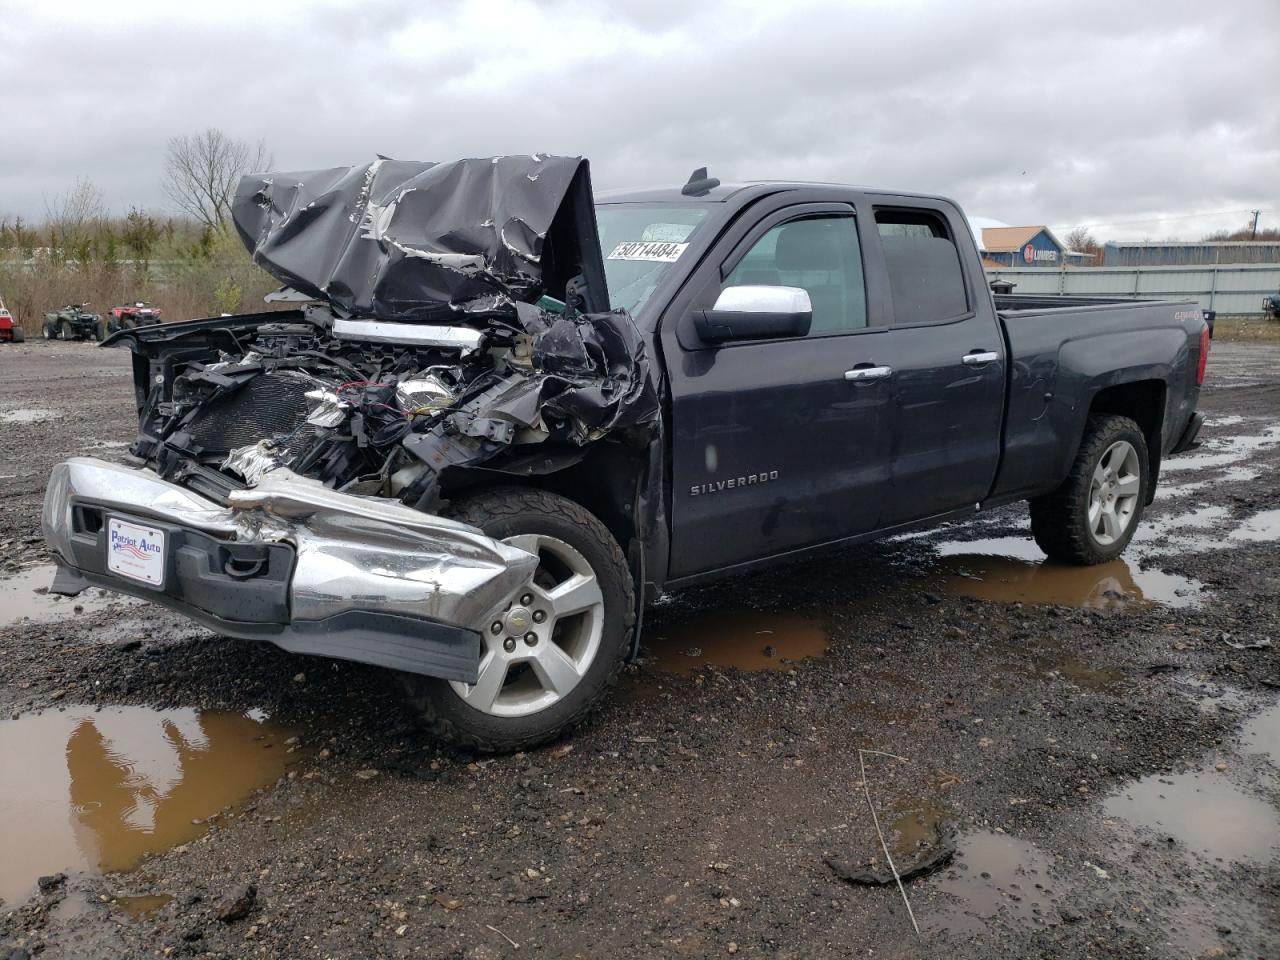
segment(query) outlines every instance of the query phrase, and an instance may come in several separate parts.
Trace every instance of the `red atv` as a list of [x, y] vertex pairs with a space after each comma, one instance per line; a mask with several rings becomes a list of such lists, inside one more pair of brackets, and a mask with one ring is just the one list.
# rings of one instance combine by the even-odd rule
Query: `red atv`
[[110, 310], [108, 322], [109, 332], [114, 332], [123, 329], [131, 329], [160, 323], [162, 311], [141, 301], [137, 301], [130, 305], [116, 306]]
[[24, 331], [5, 306], [2, 299], [0, 302], [0, 342], [9, 342], [20, 343], [24, 341], [25, 337]]

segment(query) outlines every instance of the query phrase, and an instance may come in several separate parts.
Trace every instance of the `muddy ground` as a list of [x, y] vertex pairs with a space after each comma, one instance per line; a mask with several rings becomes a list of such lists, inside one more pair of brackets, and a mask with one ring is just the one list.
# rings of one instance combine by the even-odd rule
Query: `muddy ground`
[[[581, 957], [1260, 957], [1280, 955], [1280, 430], [1280, 345], [1218, 344], [1201, 406], [1211, 417], [1204, 448], [1173, 463], [1128, 560], [1088, 574], [1037, 565], [1022, 507], [684, 594], [649, 611], [644, 657], [593, 721], [566, 742], [523, 755], [481, 759], [442, 749], [418, 736], [382, 672], [215, 637], [159, 609], [90, 596], [58, 601], [34, 592], [48, 572], [37, 520], [44, 481], [55, 460], [83, 451], [118, 457], [134, 431], [127, 355], [72, 343], [0, 347], [0, 544], [4, 560], [0, 665], [0, 956]], [[838, 873], [888, 875], [869, 800], [900, 872], [958, 850], [936, 870], [904, 883], [919, 935], [896, 887], [847, 882]]]

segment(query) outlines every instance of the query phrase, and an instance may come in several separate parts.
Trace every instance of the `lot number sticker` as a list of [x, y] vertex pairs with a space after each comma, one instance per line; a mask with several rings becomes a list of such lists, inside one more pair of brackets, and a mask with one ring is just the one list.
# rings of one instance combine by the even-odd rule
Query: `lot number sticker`
[[164, 575], [164, 531], [110, 517], [108, 529], [107, 565], [110, 572], [155, 586], [162, 586]]
[[630, 241], [619, 243], [606, 259], [615, 260], [647, 261], [654, 262], [676, 262], [687, 247], [689, 243], [682, 243], [651, 241]]

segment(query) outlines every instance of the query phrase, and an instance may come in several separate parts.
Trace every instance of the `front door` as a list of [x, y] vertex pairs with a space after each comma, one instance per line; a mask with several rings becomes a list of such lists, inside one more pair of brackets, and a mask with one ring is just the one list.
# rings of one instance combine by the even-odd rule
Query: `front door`
[[880, 492], [888, 477], [888, 381], [875, 376], [851, 380], [849, 370], [879, 368], [886, 332], [870, 321], [857, 223], [851, 204], [811, 203], [779, 207], [721, 242], [692, 283], [692, 294], [672, 306], [685, 311], [710, 307], [722, 288], [734, 285], [778, 285], [806, 289], [814, 309], [811, 331], [804, 337], [708, 346], [689, 340], [687, 325], [677, 337], [665, 323], [663, 341], [670, 380], [674, 433], [672, 438], [673, 532], [670, 576], [674, 579], [779, 554], [874, 529], [880, 518]]

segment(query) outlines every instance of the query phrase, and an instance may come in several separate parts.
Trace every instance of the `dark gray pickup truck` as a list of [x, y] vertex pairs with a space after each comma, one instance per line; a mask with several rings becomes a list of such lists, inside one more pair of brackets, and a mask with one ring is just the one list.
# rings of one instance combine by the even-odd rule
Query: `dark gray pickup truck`
[[1154, 494], [1162, 458], [1194, 444], [1210, 333], [1195, 303], [991, 296], [963, 213], [947, 199], [819, 183], [720, 184], [700, 171], [683, 187], [592, 196], [585, 160], [537, 155], [433, 164], [381, 160], [359, 167], [245, 178], [234, 204], [236, 226], [256, 261], [284, 282], [295, 309], [126, 330], [104, 343], [132, 350], [140, 431], [128, 464], [77, 457], [56, 467], [47, 490], [43, 528], [59, 565], [54, 590], [71, 594], [93, 584], [165, 604], [223, 634], [389, 668], [435, 734], [481, 749], [516, 749], [559, 735], [597, 703], [635, 646], [645, 604], [664, 591], [1026, 499], [1035, 539], [1052, 559], [1079, 564], [1102, 563], [1123, 551]]

